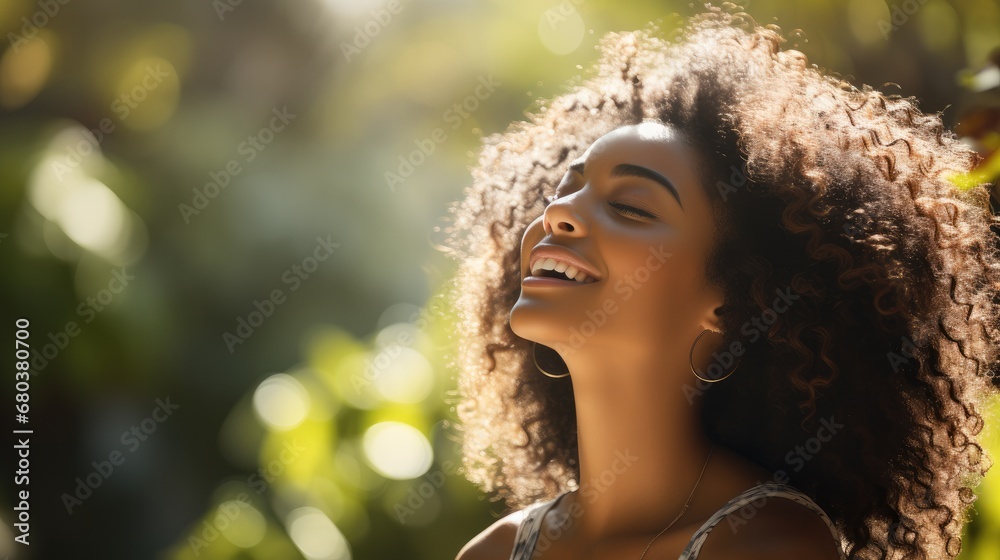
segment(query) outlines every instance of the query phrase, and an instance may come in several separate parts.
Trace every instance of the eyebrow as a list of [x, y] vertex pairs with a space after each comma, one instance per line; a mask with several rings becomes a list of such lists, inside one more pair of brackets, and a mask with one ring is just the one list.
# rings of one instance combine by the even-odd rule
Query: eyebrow
[[[623, 163], [615, 166], [610, 173], [610, 177], [636, 177], [650, 179], [662, 185], [674, 198], [683, 211], [683, 207], [677, 189], [672, 182], [661, 174], [651, 169], [633, 164]], [[569, 166], [569, 170], [583, 175], [585, 162], [580, 161], [574, 163]]]

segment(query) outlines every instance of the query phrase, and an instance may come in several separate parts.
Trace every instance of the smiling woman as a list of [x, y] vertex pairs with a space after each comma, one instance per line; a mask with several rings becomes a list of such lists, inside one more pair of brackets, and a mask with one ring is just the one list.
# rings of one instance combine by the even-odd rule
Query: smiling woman
[[951, 558], [957, 556], [975, 485], [992, 463], [975, 439], [983, 427], [980, 401], [996, 388], [1000, 339], [1000, 266], [985, 187], [960, 190], [946, 179], [975, 167], [979, 157], [944, 129], [939, 116], [920, 113], [914, 101], [854, 87], [809, 67], [801, 52], [780, 49], [780, 31], [712, 7], [691, 21], [679, 43], [670, 44], [652, 32], [609, 34], [592, 78], [484, 143], [468, 197], [456, 206], [449, 243], [463, 259], [456, 281], [463, 339], [459, 356], [465, 475], [516, 510], [470, 540], [459, 559], [724, 559]]

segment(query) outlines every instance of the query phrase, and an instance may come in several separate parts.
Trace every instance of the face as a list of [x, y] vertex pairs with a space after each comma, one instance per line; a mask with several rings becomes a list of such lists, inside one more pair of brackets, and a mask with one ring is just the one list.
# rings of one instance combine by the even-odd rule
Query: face
[[571, 162], [553, 197], [542, 214], [528, 226], [521, 243], [521, 293], [509, 316], [511, 328], [519, 336], [554, 348], [573, 370], [573, 361], [611, 352], [654, 352], [656, 359], [681, 357], [686, 361], [692, 341], [705, 328], [718, 330], [716, 308], [723, 303], [721, 290], [706, 285], [704, 270], [715, 226], [697, 170], [698, 153], [684, 143], [678, 130], [658, 123], [646, 122], [617, 129], [599, 138], [579, 159]]

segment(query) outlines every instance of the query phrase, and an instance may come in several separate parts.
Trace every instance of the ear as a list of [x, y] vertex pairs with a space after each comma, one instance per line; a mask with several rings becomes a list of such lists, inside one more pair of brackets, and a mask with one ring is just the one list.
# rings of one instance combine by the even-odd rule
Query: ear
[[722, 332], [722, 313], [724, 306], [724, 294], [721, 288], [712, 286], [705, 288], [708, 296], [706, 299], [707, 310], [701, 322], [701, 328], [711, 330], [717, 332]]

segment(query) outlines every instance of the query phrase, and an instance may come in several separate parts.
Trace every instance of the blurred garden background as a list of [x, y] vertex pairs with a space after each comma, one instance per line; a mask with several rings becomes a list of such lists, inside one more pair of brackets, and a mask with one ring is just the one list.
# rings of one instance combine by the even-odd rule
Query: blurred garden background
[[[447, 559], [504, 511], [461, 477], [454, 413], [455, 372], [446, 359], [454, 340], [444, 286], [456, 264], [439, 251], [450, 201], [462, 198], [480, 136], [503, 130], [540, 99], [559, 94], [594, 61], [596, 43], [605, 32], [641, 28], [652, 20], [667, 34], [701, 6], [687, 2], [584, 0], [256, 0], [3, 0], [0, 8], [0, 211], [0, 335], [13, 341], [17, 318], [31, 321], [30, 422], [31, 435], [29, 547], [14, 543], [18, 484], [8, 475], [0, 493], [0, 555], [11, 558], [297, 559]], [[938, 112], [988, 156], [1000, 141], [1000, 0], [752, 0], [742, 5], [760, 24], [776, 23], [811, 61], [858, 83], [921, 99], [921, 109]], [[982, 483], [962, 555], [963, 560], [1000, 559], [1000, 466]], [[999, 403], [987, 423], [991, 453], [1000, 461]], [[1000, 172], [995, 156], [981, 170], [992, 181]], [[3, 386], [4, 403], [13, 403], [13, 376]]]

